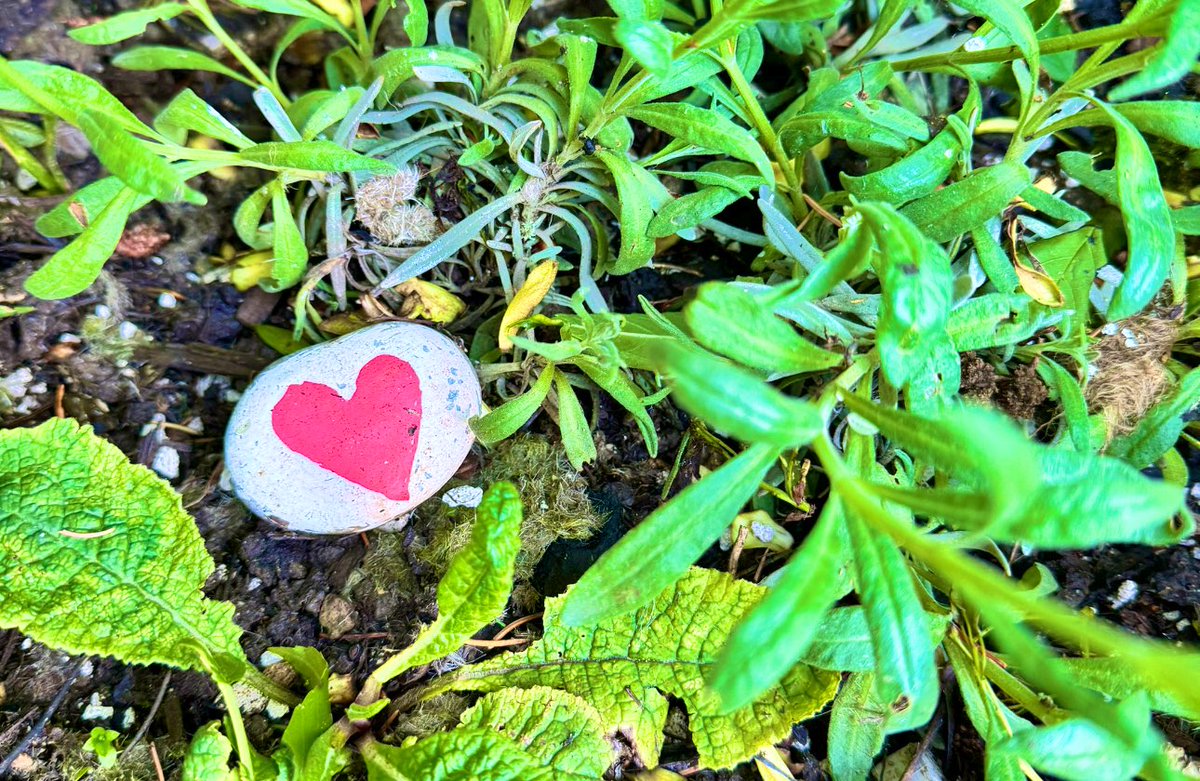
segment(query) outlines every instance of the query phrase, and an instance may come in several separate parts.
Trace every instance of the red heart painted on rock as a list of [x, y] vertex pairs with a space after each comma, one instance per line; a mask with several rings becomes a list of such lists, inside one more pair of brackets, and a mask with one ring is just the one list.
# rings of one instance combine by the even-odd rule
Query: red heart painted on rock
[[291, 450], [349, 481], [394, 500], [403, 501], [409, 499], [409, 483], [419, 435], [422, 409], [419, 379], [409, 364], [393, 356], [381, 355], [366, 363], [359, 372], [353, 396], [347, 400], [331, 387], [310, 381], [290, 386], [272, 410], [272, 426], [277, 436]]

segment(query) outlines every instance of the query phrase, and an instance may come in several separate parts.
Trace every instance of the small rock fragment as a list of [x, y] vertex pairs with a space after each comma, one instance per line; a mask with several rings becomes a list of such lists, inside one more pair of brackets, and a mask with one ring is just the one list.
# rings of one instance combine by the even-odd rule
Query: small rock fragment
[[86, 721], [106, 721], [112, 718], [114, 711], [114, 707], [102, 705], [99, 694], [95, 692], [93, 692], [88, 703], [82, 711], [80, 718]]
[[334, 595], [328, 595], [322, 603], [319, 613], [319, 620], [323, 630], [330, 639], [337, 640], [354, 629], [358, 618], [357, 612], [352, 604], [340, 596]]

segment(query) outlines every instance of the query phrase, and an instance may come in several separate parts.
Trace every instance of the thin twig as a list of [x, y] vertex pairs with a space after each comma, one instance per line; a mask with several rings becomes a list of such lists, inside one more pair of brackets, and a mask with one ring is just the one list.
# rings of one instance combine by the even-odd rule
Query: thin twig
[[504, 640], [493, 640], [471, 639], [465, 641], [465, 645], [487, 649], [509, 647], [524, 644], [530, 642], [527, 638], [512, 638]]
[[907, 768], [899, 781], [912, 781], [920, 767], [922, 756], [927, 752], [929, 747], [941, 724], [942, 719], [940, 714], [929, 727], [918, 745], [915, 753]]
[[12, 765], [18, 757], [26, 751], [30, 746], [42, 733], [55, 713], [61, 706], [67, 697], [72, 686], [79, 675], [86, 658], [82, 657], [76, 661], [68, 674], [67, 678], [41, 717], [34, 725], [25, 737], [0, 763], [0, 778], [6, 777]]
[[146, 735], [163, 701], [172, 677], [172, 673], [169, 669], [163, 678], [156, 696], [147, 715], [139, 729], [127, 747], [126, 750], [138, 744]]
[[493, 640], [501, 640], [517, 628], [532, 621], [539, 619], [544, 615], [541, 611], [537, 613], [528, 615], [515, 620], [506, 626], [498, 633], [494, 636]]
[[157, 752], [155, 743], [152, 741], [150, 744], [150, 749], [151, 757], [153, 761], [158, 781], [165, 781], [165, 776], [161, 762]]
[[56, 389], [54, 404], [55, 414], [58, 419], [65, 419], [66, 415], [63, 403], [65, 392], [65, 385], [59, 384]]
[[729, 574], [736, 576], [738, 564], [740, 559], [749, 530], [749, 526], [742, 526], [738, 531], [738, 535], [732, 547], [729, 561], [728, 570]]

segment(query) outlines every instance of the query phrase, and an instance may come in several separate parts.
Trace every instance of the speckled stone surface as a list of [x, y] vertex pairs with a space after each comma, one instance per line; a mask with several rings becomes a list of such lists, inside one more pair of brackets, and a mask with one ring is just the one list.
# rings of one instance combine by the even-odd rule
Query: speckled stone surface
[[474, 441], [467, 421], [481, 412], [480, 385], [469, 360], [451, 340], [431, 328], [411, 323], [384, 323], [359, 330], [342, 338], [297, 352], [271, 365], [247, 388], [233, 413], [225, 437], [225, 463], [236, 495], [256, 514], [292, 531], [323, 534], [346, 534], [370, 529], [397, 519], [438, 491], [458, 469]]

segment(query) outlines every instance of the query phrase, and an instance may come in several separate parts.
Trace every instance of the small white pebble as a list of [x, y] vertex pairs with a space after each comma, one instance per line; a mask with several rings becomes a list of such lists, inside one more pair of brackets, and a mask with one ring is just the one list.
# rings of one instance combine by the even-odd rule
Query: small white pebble
[[165, 479], [170, 480], [176, 479], [179, 475], [180, 467], [180, 458], [179, 451], [168, 445], [157, 449], [150, 468]]
[[1180, 619], [1182, 615], [1180, 611], [1176, 610], [1174, 611], [1170, 611], [1162, 613], [1162, 618], [1167, 621], [1176, 621]]
[[219, 489], [227, 493], [234, 491], [230, 474], [227, 470], [223, 470], [219, 479], [218, 485]]
[[71, 333], [63, 333], [58, 338], [58, 342], [62, 344], [82, 344], [82, 339], [78, 335]]
[[94, 671], [94, 666], [91, 660], [87, 660], [81, 665], [79, 673], [80, 678], [90, 678]]
[[1115, 335], [1120, 329], [1119, 323], [1109, 323], [1102, 327], [1101, 332], [1103, 335], [1108, 336]]
[[91, 721], [108, 720], [113, 716], [114, 710], [111, 706], [105, 706], [101, 704], [99, 694], [94, 692], [91, 697], [87, 705], [83, 710], [80, 717], [82, 720]]
[[235, 403], [241, 399], [242, 395], [240, 392], [231, 388], [224, 391], [222, 398], [227, 403]]
[[103, 304], [98, 304], [93, 311], [96, 318], [107, 319], [111, 317], [112, 313], [111, 308]]
[[265, 668], [283, 661], [282, 657], [270, 651], [264, 651], [259, 660], [259, 665], [261, 668]]
[[33, 644], [32, 640], [26, 637], [21, 643], [19, 648], [23, 651], [27, 651], [31, 649]]
[[1189, 490], [1190, 495], [1193, 499], [1200, 500], [1200, 482], [1192, 486]]
[[1126, 579], [1119, 586], [1116, 595], [1110, 599], [1110, 604], [1114, 610], [1118, 610], [1133, 602], [1137, 598], [1139, 591], [1138, 585], [1134, 581]]
[[123, 711], [118, 723], [121, 730], [129, 730], [134, 726], [136, 719], [136, 713], [132, 707]]
[[251, 592], [256, 590], [262, 586], [263, 582], [260, 578], [256, 577], [252, 577], [250, 581], [247, 582], [246, 590]]
[[164, 309], [174, 309], [177, 305], [177, 299], [171, 293], [165, 292], [158, 297], [157, 302], [159, 306]]
[[290, 708], [285, 704], [274, 701], [270, 701], [266, 707], [265, 712], [269, 719], [276, 721], [280, 720], [289, 712]]
[[452, 508], [457, 507], [473, 508], [478, 507], [485, 491], [480, 487], [464, 485], [449, 489], [442, 497], [442, 502], [447, 506]]
[[1184, 619], [1179, 621], [1176, 625], [1176, 629], [1181, 632], [1187, 630], [1191, 625], [1191, 621]]
[[139, 329], [135, 324], [129, 321], [122, 321], [118, 327], [118, 334], [121, 339], [128, 340], [133, 339], [137, 334]]

